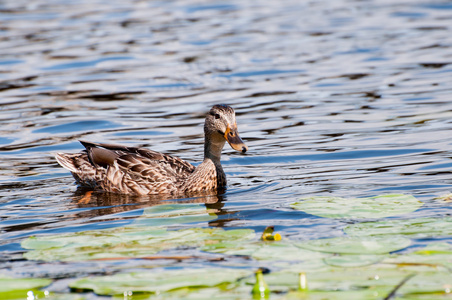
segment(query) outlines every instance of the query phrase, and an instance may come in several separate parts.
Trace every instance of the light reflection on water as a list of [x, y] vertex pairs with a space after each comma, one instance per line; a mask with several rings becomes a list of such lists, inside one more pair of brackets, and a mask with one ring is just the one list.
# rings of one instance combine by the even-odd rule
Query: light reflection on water
[[[247, 155], [240, 155], [225, 147], [223, 162], [230, 186], [214, 206], [219, 217], [208, 226], [262, 228], [274, 224], [283, 235], [296, 239], [310, 239], [340, 235], [345, 221], [318, 218], [292, 209], [287, 205], [303, 195], [327, 195], [358, 197], [389, 193], [411, 193], [426, 203], [413, 217], [446, 215], [451, 213], [448, 203], [432, 199], [451, 190], [450, 133], [452, 128], [451, 63], [450, 5], [420, 1], [381, 2], [339, 1], [304, 2], [296, 1], [235, 2], [210, 4], [186, 1], [156, 2], [127, 1], [113, 2], [54, 1], [53, 5], [37, 1], [11, 1], [2, 5], [0, 16], [2, 51], [0, 66], [0, 222], [0, 246], [10, 266], [21, 255], [19, 241], [30, 235], [123, 225], [141, 214], [154, 200], [96, 194], [92, 203], [81, 204], [71, 176], [56, 163], [52, 153], [80, 151], [79, 139], [144, 146], [180, 157], [196, 164], [202, 159], [202, 125], [205, 114], [213, 104], [227, 103], [236, 108], [239, 130], [249, 147]], [[79, 264], [80, 273], [93, 272]]]

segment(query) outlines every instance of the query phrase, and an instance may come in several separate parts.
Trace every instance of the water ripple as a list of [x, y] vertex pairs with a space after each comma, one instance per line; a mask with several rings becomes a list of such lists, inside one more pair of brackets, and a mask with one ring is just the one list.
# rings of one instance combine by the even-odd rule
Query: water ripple
[[[226, 144], [222, 158], [229, 185], [224, 194], [176, 201], [196, 201], [215, 211], [218, 218], [204, 225], [209, 226], [262, 229], [274, 224], [284, 237], [301, 240], [343, 235], [344, 221], [316, 217], [290, 208], [290, 203], [302, 197], [325, 195], [359, 197], [390, 193], [414, 194], [425, 205], [407, 217], [437, 217], [451, 213], [449, 203], [434, 198], [452, 190], [451, 169], [452, 88], [450, 84], [452, 45], [450, 30], [451, 4], [420, 1], [280, 1], [211, 3], [192, 1], [64, 1], [21, 0], [4, 2], [0, 8], [0, 38], [2, 49], [0, 64], [0, 246], [12, 271], [20, 264], [20, 240], [31, 235], [68, 232], [125, 225], [140, 215], [144, 208], [161, 204], [161, 200], [94, 193], [91, 203], [81, 203], [85, 191], [76, 189], [70, 173], [58, 166], [53, 156], [55, 152], [77, 152], [83, 149], [78, 139], [146, 147], [178, 156], [196, 165], [203, 159], [203, 123], [206, 112], [213, 104], [228, 103], [236, 109], [239, 132], [250, 149], [246, 155], [237, 154]], [[81, 265], [73, 265], [81, 273], [100, 272]], [[43, 266], [31, 261], [28, 266], [38, 275]], [[106, 272], [115, 272], [114, 266], [104, 264]]]

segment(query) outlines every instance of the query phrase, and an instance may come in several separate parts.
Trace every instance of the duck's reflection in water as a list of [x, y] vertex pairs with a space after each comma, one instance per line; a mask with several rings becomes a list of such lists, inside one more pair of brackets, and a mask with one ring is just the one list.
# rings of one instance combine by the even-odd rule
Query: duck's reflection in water
[[[154, 206], [173, 204], [205, 204], [206, 210], [210, 214], [214, 213], [218, 216], [235, 214], [233, 211], [226, 211], [224, 207], [227, 196], [224, 189], [215, 194], [198, 194], [183, 198], [174, 198], [170, 199], [156, 195], [139, 196], [90, 191], [85, 189], [79, 188], [74, 194], [72, 198], [72, 203], [79, 209], [84, 209], [75, 214], [75, 218], [85, 218], [89, 219], [96, 218], [103, 216], [105, 220], [114, 220], [135, 218], [141, 215], [143, 209]], [[223, 227], [226, 222], [232, 221], [232, 219], [219, 218], [209, 222], [209, 225], [215, 227]], [[131, 214], [123, 214], [129, 212]], [[133, 211], [137, 212], [135, 215]]]

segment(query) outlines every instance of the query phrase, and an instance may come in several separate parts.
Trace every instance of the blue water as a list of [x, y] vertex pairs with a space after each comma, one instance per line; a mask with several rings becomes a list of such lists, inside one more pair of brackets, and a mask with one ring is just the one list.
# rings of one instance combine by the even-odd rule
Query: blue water
[[[25, 3], [10, 1], [0, 5], [0, 36], [3, 42], [0, 66], [0, 255], [3, 265], [0, 274], [22, 277], [25, 263], [28, 277], [39, 276], [45, 271], [39, 262], [23, 262], [20, 241], [31, 236], [122, 226], [132, 222], [161, 199], [139, 199], [117, 195], [94, 194], [88, 203], [79, 202], [85, 193], [77, 189], [69, 172], [59, 167], [54, 158], [56, 152], [77, 152], [83, 149], [78, 140], [105, 142], [145, 147], [178, 156], [196, 165], [203, 159], [203, 119], [212, 105], [226, 102], [236, 109], [239, 133], [250, 149], [246, 154], [236, 153], [226, 144], [222, 158], [229, 185], [224, 195], [177, 200], [199, 203], [215, 210], [217, 218], [199, 226], [262, 229], [272, 224], [283, 237], [300, 240], [340, 236], [347, 221], [322, 218], [291, 209], [289, 204], [302, 197], [319, 196], [362, 197], [393, 193], [411, 194], [425, 203], [422, 208], [406, 217], [439, 217], [450, 214], [450, 202], [434, 199], [452, 190], [451, 163], [452, 97], [451, 75], [452, 36], [450, 32], [451, 4], [420, 1], [334, 1], [306, 2], [300, 1], [218, 2], [200, 3], [193, 1], [53, 1], [32, 0]], [[96, 273], [90, 265], [73, 263], [71, 267], [83, 274]], [[64, 277], [55, 263], [51, 278]], [[99, 263], [106, 273], [117, 270], [110, 265]], [[415, 240], [412, 247], [428, 244], [431, 240]], [[133, 269], [124, 262], [124, 270]]]

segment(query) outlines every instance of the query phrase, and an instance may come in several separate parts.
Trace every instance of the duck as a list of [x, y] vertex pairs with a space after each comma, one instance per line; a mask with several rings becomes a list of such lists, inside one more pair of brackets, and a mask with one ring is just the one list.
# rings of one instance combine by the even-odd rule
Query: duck
[[83, 141], [78, 141], [86, 148], [79, 153], [57, 153], [55, 157], [58, 163], [64, 168], [70, 171], [79, 186], [95, 191], [100, 191], [123, 194], [138, 195], [190, 195], [224, 189], [228, 183], [220, 161], [222, 149], [227, 141], [231, 148], [242, 153], [246, 153], [248, 148], [239, 135], [237, 127], [234, 108], [224, 104], [217, 104], [212, 107], [205, 118], [204, 127], [204, 160], [196, 167], [180, 158], [141, 147], [132, 147], [114, 144]]

